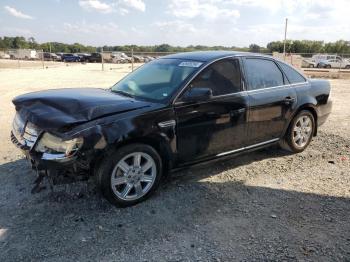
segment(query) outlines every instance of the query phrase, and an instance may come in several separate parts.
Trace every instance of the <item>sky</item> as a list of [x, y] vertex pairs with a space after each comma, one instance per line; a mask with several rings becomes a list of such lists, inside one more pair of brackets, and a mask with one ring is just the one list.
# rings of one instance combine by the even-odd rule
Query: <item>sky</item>
[[94, 46], [134, 44], [139, 45], [153, 45], [165, 43], [178, 46], [197, 45], [212, 46], [216, 45], [242, 47], [254, 43], [265, 47], [269, 41], [284, 40], [284, 22], [288, 17], [288, 39], [296, 39], [323, 40], [327, 42], [339, 40], [350, 40], [350, 0], [0, 0], [0, 36], [18, 36], [33, 37], [39, 42], [47, 42], [54, 41], [68, 43], [73, 43], [77, 42]]

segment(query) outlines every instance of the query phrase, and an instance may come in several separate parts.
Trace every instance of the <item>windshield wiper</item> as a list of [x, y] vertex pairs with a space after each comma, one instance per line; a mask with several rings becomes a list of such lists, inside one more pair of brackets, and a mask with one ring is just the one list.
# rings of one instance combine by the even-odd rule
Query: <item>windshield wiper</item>
[[111, 90], [111, 91], [122, 95], [128, 97], [133, 98], [135, 97], [131, 94], [124, 91], [118, 90]]

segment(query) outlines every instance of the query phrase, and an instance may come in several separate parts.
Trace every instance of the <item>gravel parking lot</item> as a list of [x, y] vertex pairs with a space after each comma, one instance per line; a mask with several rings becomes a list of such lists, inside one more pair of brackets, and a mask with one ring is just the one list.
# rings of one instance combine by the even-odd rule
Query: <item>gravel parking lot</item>
[[0, 261], [271, 261], [350, 261], [350, 80], [331, 80], [334, 105], [333, 112], [327, 123], [320, 128], [319, 133], [305, 152], [293, 155], [274, 147], [222, 161], [207, 164], [172, 174], [151, 199], [134, 207], [123, 209], [114, 208], [97, 193], [92, 182], [58, 186], [33, 195], [30, 192], [35, 175], [18, 150], [10, 143], [9, 136], [14, 110], [10, 100], [15, 96], [27, 92], [60, 87], [108, 87], [130, 71], [129, 65], [116, 65], [114, 70], [101, 71], [101, 66], [97, 64], [88, 64], [42, 69], [0, 69], [0, 100], [1, 104], [0, 115]]

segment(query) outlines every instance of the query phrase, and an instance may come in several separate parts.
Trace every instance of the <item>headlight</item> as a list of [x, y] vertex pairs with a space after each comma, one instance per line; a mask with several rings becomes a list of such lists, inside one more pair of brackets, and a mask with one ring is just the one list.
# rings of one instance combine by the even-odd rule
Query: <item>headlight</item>
[[69, 156], [81, 147], [83, 143], [83, 138], [76, 138], [69, 140], [63, 140], [60, 138], [50, 134], [50, 133], [45, 132], [43, 135], [40, 139], [35, 149], [36, 151], [46, 153], [65, 153], [66, 156]]

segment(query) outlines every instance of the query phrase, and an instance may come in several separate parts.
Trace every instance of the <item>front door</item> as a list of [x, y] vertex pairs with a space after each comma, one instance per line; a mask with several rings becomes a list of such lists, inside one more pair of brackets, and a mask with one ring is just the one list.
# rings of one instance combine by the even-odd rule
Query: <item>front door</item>
[[179, 98], [175, 105], [175, 110], [177, 118], [177, 143], [179, 160], [181, 163], [194, 161], [213, 156], [232, 150], [243, 147], [246, 141], [246, 129], [248, 106], [248, 98], [246, 92], [242, 92], [242, 83], [239, 59], [223, 59], [210, 65], [201, 72], [190, 84], [184, 94], [190, 90], [196, 88], [210, 88], [213, 93], [213, 97], [205, 101], [196, 101], [184, 102]]

